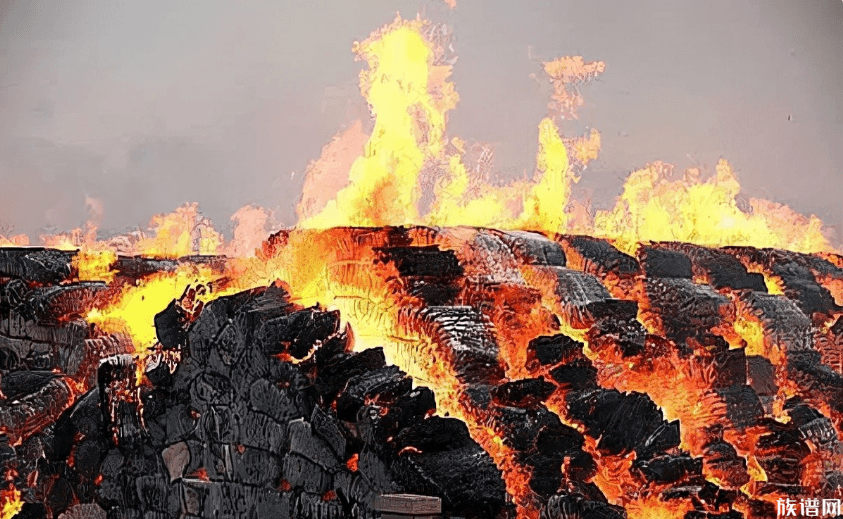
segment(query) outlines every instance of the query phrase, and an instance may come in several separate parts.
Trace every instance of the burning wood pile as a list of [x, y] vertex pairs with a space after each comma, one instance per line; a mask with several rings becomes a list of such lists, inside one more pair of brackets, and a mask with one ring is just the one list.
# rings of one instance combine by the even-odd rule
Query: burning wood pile
[[[660, 517], [694, 519], [772, 518], [783, 499], [818, 499], [831, 509], [843, 496], [843, 369], [843, 258], [742, 247], [708, 248], [677, 243], [644, 243], [633, 258], [597, 238], [469, 228], [388, 227], [282, 232], [270, 238], [252, 264], [208, 256], [168, 260], [115, 257], [102, 281], [81, 281], [78, 254], [46, 249], [0, 249], [0, 341], [2, 517], [37, 518], [406, 518], [419, 517], [597, 519]], [[152, 280], [168, 279], [187, 265], [198, 269], [188, 288], [148, 316], [152, 344], [142, 344], [136, 328], [116, 329], [92, 318], [92, 310], [140, 315], [125, 301]], [[283, 258], [283, 283], [254, 272]], [[244, 271], [256, 275], [243, 286]]]

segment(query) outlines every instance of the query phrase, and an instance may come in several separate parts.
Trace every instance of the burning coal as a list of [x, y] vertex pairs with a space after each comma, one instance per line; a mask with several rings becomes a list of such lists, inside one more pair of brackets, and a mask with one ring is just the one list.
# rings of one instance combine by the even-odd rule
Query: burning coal
[[[721, 159], [711, 179], [692, 169], [679, 180], [668, 164], [654, 163], [630, 175], [614, 209], [593, 212], [571, 197], [572, 187], [600, 152], [600, 133], [566, 137], [559, 130], [559, 118], [574, 118], [583, 102], [580, 88], [603, 72], [606, 64], [568, 56], [543, 64], [553, 90], [548, 116], [540, 122], [535, 178], [505, 186], [489, 186], [478, 173], [491, 159], [447, 132], [447, 119], [459, 98], [449, 79], [454, 60], [440, 30], [423, 20], [396, 20], [352, 48], [366, 66], [359, 85], [371, 108], [374, 127], [365, 135], [360, 124], [338, 137], [310, 167], [297, 228], [268, 234], [272, 215], [250, 206], [235, 214], [238, 225], [229, 244], [193, 204], [154, 218], [146, 230], [97, 241], [95, 223], [63, 235], [41, 237], [47, 248], [28, 248], [25, 236], [3, 238], [0, 250], [0, 461], [6, 477], [0, 495], [3, 517], [310, 517], [729, 518], [770, 518], [781, 499], [843, 499], [843, 259], [826, 239], [821, 221], [760, 199], [739, 202], [740, 186], [730, 164]], [[421, 179], [432, 174], [436, 179], [430, 204], [422, 204]], [[317, 191], [324, 185], [340, 186], [334, 198]]]

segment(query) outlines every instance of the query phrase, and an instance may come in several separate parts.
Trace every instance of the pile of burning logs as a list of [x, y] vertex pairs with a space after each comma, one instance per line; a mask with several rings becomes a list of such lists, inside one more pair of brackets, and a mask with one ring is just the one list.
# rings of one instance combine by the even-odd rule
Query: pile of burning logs
[[[707, 248], [677, 243], [645, 243], [633, 258], [597, 238], [477, 229], [382, 228], [311, 231], [326, 253], [328, 283], [343, 312], [301, 306], [281, 282], [212, 300], [191, 313], [175, 300], [153, 319], [159, 347], [153, 352], [137, 352], [129, 337], [106, 333], [84, 320], [88, 310], [110, 302], [123, 286], [192, 261], [223, 270], [225, 259], [198, 257], [170, 261], [118, 257], [111, 282], [75, 282], [74, 253], [43, 249], [0, 249], [0, 460], [7, 490], [19, 491], [20, 518], [406, 518], [421, 517], [585, 519], [657, 516], [709, 519], [775, 518], [777, 498], [843, 499], [843, 310], [832, 291], [843, 286], [841, 258], [744, 247]], [[353, 328], [341, 325], [341, 316], [353, 323], [381, 322], [383, 347], [355, 349]], [[288, 234], [273, 235], [264, 250], [287, 246]]]

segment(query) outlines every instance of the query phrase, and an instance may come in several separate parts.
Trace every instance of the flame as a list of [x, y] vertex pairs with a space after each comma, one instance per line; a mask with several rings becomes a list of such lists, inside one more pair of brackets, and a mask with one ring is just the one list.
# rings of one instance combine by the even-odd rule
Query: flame
[[0, 505], [2, 506], [2, 510], [0, 510], [0, 519], [11, 519], [23, 509], [23, 503], [21, 499], [21, 492], [12, 486], [11, 487], [0, 490]]
[[185, 204], [172, 213], [157, 215], [152, 218], [149, 225], [152, 232], [150, 235], [142, 235], [134, 247], [137, 253], [147, 256], [166, 258], [176, 258], [193, 254], [213, 254], [217, 253], [222, 242], [221, 235], [213, 228], [208, 219], [204, 218], [198, 210], [198, 204]]
[[554, 113], [558, 113], [564, 118], [577, 119], [577, 109], [584, 105], [584, 100], [579, 90], [579, 85], [593, 80], [605, 71], [605, 63], [599, 61], [585, 62], [581, 56], [565, 56], [543, 64], [545, 73], [549, 76], [554, 89], [548, 108]]
[[114, 279], [115, 272], [113, 272], [112, 267], [117, 260], [117, 254], [112, 250], [88, 250], [82, 249], [73, 257], [72, 264], [77, 273], [77, 278], [81, 281], [101, 281], [110, 282]]
[[29, 237], [24, 234], [14, 235], [6, 236], [0, 235], [0, 247], [15, 247], [26, 246], [30, 245]]
[[376, 32], [365, 41], [354, 44], [353, 49], [359, 59], [367, 61], [369, 68], [360, 73], [360, 87], [376, 118], [371, 137], [366, 145], [365, 154], [354, 162], [349, 173], [350, 183], [317, 215], [303, 222], [303, 226], [320, 228], [342, 225], [372, 226], [418, 222], [417, 205], [420, 193], [416, 187], [418, 175], [426, 161], [441, 157], [443, 152], [446, 113], [456, 105], [458, 96], [447, 78], [450, 74], [450, 66], [434, 65], [435, 51], [421, 33], [428, 22], [420, 20], [402, 20], [399, 15], [393, 23]]
[[[154, 320], [155, 315], [163, 310], [171, 301], [179, 299], [191, 285], [203, 284], [219, 278], [219, 274], [214, 273], [207, 267], [199, 265], [183, 265], [173, 272], [158, 273], [138, 281], [136, 285], [125, 286], [113, 299], [109, 304], [89, 310], [85, 318], [88, 322], [96, 325], [105, 333], [124, 334], [130, 337], [135, 349], [135, 353], [139, 360], [137, 364], [137, 384], [141, 381], [145, 367], [144, 361], [157, 341]], [[203, 299], [211, 299], [210, 294]], [[222, 291], [217, 297], [226, 293]]]
[[640, 241], [680, 241], [709, 246], [746, 245], [781, 248], [801, 252], [831, 251], [832, 246], [823, 234], [822, 223], [817, 217], [806, 218], [786, 207], [762, 200], [750, 199], [751, 212], [745, 212], [738, 207], [737, 198], [741, 187], [731, 166], [724, 158], [716, 166], [716, 176], [701, 181], [699, 170], [693, 169], [687, 171], [684, 179], [670, 180], [673, 168], [668, 164], [657, 162], [630, 174], [614, 209], [598, 212], [594, 218], [594, 230], [596, 234], [614, 238], [616, 247], [632, 254]]
[[[565, 136], [560, 120], [575, 119], [585, 103], [579, 88], [604, 73], [605, 63], [568, 55], [542, 64], [553, 88], [548, 115], [539, 122], [535, 177], [501, 186], [482, 181], [481, 172], [491, 168], [492, 149], [485, 146], [476, 166], [471, 159], [472, 147], [464, 140], [447, 134], [448, 115], [460, 99], [450, 79], [453, 61], [445, 60], [446, 42], [432, 40], [428, 21], [397, 19], [353, 46], [353, 53], [368, 66], [360, 75], [360, 90], [369, 103], [375, 124], [368, 135], [359, 121], [337, 136], [307, 168], [297, 228], [263, 239], [273, 225], [273, 213], [252, 205], [242, 208], [231, 218], [236, 224], [232, 241], [228, 244], [195, 204], [187, 204], [168, 214], [154, 216], [146, 229], [98, 242], [95, 238], [102, 205], [89, 201], [91, 219], [83, 229], [40, 237], [44, 245], [78, 251], [73, 265], [79, 279], [113, 282], [117, 253], [163, 258], [222, 253], [232, 256], [221, 270], [183, 262], [174, 272], [157, 273], [117, 289], [108, 303], [89, 310], [86, 318], [105, 332], [130, 335], [138, 360], [137, 382], [141, 381], [146, 358], [157, 345], [153, 317], [192, 285], [212, 285], [202, 301], [284, 279], [291, 287], [292, 299], [304, 307], [319, 304], [336, 307], [354, 332], [354, 349], [383, 345], [387, 362], [397, 365], [434, 390], [440, 413], [460, 418], [502, 471], [521, 517], [537, 517], [539, 508], [530, 489], [528, 469], [519, 464], [485, 411], [472, 408], [444, 353], [424, 330], [403, 330], [399, 311], [422, 307], [421, 302], [403, 292], [395, 266], [378, 260], [375, 248], [385, 245], [374, 230], [335, 227], [425, 224], [439, 226], [485, 226], [542, 231], [550, 236], [576, 231], [611, 238], [617, 247], [633, 255], [641, 241], [682, 241], [709, 246], [750, 245], [806, 252], [833, 251], [819, 218], [799, 215], [790, 208], [757, 198], [741, 203], [740, 185], [731, 165], [722, 158], [709, 179], [698, 169], [688, 169], [682, 178], [674, 178], [672, 165], [657, 161], [629, 174], [614, 208], [595, 212], [587, 201], [572, 200], [573, 185], [599, 155], [603, 138], [595, 128], [583, 136]], [[701, 428], [713, 423], [723, 403], [709, 397], [708, 386], [689, 360], [673, 352], [660, 357], [624, 359], [609, 348], [596, 352], [588, 347], [588, 329], [555, 316], [563, 315], [552, 277], [544, 270], [522, 265], [515, 268], [518, 278], [501, 283], [486, 316], [493, 322], [508, 378], [535, 376], [526, 366], [526, 343], [537, 335], [562, 332], [584, 343], [584, 353], [596, 365], [601, 387], [647, 393], [669, 419], [682, 421], [682, 447], [696, 457], [702, 454]], [[594, 481], [611, 502], [626, 506], [630, 518], [683, 517], [691, 502], [665, 503], [654, 494], [643, 493], [630, 473], [631, 457], [602, 457], [588, 436], [585, 449], [597, 459], [599, 472]], [[736, 303], [738, 311], [730, 330], [720, 330], [734, 345], [783, 365], [780, 351], [766, 336], [760, 320]], [[641, 284], [629, 286], [608, 278], [605, 285], [616, 296], [639, 301], [639, 318], [652, 334], [663, 335], [659, 321], [652, 316]], [[727, 439], [747, 458], [751, 477], [758, 482], [767, 480], [748, 441], [727, 430]], [[414, 245], [452, 245], [476, 230], [459, 228], [449, 237], [426, 238], [424, 229], [410, 232]], [[20, 491], [0, 491], [5, 518], [20, 510]], [[781, 283], [759, 266], [747, 265], [750, 271], [764, 273], [770, 293], [781, 293]], [[794, 383], [784, 380], [775, 417], [782, 418], [782, 399], [799, 391]], [[565, 403], [560, 389], [546, 405], [565, 420]], [[435, 177], [429, 208], [424, 212], [422, 186], [427, 177]], [[535, 288], [536, 296], [509, 307], [512, 294]], [[26, 236], [0, 237], [2, 246], [27, 245]], [[834, 288], [838, 303], [843, 297], [838, 280], [820, 280]], [[569, 267], [583, 267], [583, 259], [569, 256]], [[346, 464], [356, 471], [356, 454]], [[843, 267], [843, 258], [828, 259]], [[195, 477], [208, 478], [202, 468]], [[457, 0], [445, 0], [454, 9]]]

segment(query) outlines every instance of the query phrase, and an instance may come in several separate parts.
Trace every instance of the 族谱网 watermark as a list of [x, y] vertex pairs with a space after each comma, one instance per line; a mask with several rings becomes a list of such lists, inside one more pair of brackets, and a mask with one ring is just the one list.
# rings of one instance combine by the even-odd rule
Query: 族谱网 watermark
[[804, 498], [798, 500], [789, 498], [783, 499], [777, 499], [777, 517], [796, 517], [800, 518], [805, 517], [836, 517], [841, 515], [841, 499], [835, 499]]

